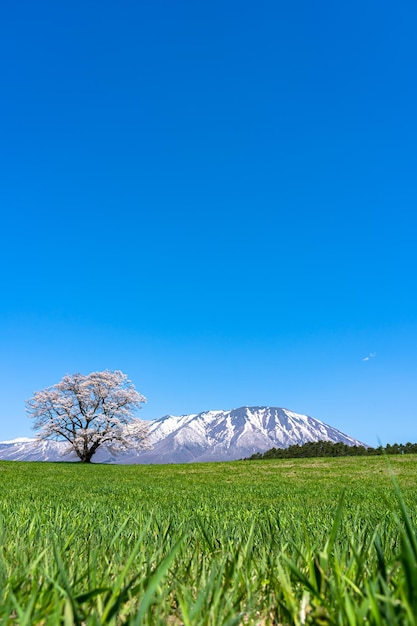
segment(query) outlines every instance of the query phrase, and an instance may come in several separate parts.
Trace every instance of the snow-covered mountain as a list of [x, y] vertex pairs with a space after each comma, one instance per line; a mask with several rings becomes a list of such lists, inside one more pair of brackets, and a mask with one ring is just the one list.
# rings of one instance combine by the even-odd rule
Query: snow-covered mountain
[[68, 446], [62, 442], [50, 441], [39, 441], [33, 438], [18, 438], [8, 441], [0, 442], [0, 460], [6, 460], [29, 461], [75, 461], [73, 453], [67, 453]]
[[[100, 449], [93, 458], [94, 462], [130, 464], [135, 463], [184, 463], [206, 461], [221, 461], [241, 459], [249, 456], [256, 452], [263, 452], [273, 447], [285, 448], [291, 445], [323, 440], [342, 442], [348, 445], [365, 445], [334, 428], [316, 419], [281, 408], [269, 407], [242, 407], [227, 411], [212, 411], [176, 417], [170, 415], [148, 422], [150, 449], [134, 451], [115, 457], [108, 449]], [[39, 442], [35, 439], [20, 438], [15, 440], [0, 443], [0, 459], [6, 460], [73, 461], [78, 460], [74, 453], [67, 453], [67, 444], [50, 441]]]

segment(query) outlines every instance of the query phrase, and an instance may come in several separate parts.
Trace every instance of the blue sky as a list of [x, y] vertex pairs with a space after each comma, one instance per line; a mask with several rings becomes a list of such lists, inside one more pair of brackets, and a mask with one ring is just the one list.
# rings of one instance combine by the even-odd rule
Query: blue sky
[[264, 404], [284, 407], [316, 417], [369, 444], [417, 440], [417, 310], [416, 279], [417, 51], [415, 2], [355, 1], [347, 3], [210, 1], [24, 2], [3, 4], [0, 13], [0, 52], [3, 63], [0, 86], [1, 268], [0, 440], [33, 433], [23, 405], [33, 392], [58, 382], [65, 373], [123, 369], [149, 401], [139, 414], [144, 418]]

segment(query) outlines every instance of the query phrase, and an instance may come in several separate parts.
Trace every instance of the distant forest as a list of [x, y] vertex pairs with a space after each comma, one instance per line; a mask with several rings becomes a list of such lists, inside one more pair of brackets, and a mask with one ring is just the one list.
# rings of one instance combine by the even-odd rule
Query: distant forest
[[258, 452], [254, 454], [246, 460], [302, 458], [321, 457], [365, 456], [376, 456], [385, 454], [389, 455], [394, 454], [417, 454], [417, 443], [395, 444], [389, 444], [375, 448], [362, 446], [350, 446], [340, 442], [336, 443], [328, 441], [318, 441], [316, 442], [311, 442], [301, 445], [294, 445], [283, 449], [277, 448], [273, 448], [263, 453]]

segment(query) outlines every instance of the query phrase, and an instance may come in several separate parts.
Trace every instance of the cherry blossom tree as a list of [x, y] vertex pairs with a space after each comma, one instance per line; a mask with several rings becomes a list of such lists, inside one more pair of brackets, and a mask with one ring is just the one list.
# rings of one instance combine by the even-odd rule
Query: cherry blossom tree
[[134, 410], [146, 402], [146, 398], [136, 391], [135, 387], [123, 372], [106, 370], [83, 375], [78, 373], [64, 376], [60, 382], [35, 394], [27, 403], [27, 413], [34, 421], [34, 429], [39, 430], [38, 439], [51, 439], [68, 442], [68, 451], [74, 451], [82, 463], [89, 463], [98, 449], [103, 446], [108, 448], [113, 452], [120, 452], [133, 447], [138, 448], [147, 447], [147, 427], [145, 422], [134, 417]]

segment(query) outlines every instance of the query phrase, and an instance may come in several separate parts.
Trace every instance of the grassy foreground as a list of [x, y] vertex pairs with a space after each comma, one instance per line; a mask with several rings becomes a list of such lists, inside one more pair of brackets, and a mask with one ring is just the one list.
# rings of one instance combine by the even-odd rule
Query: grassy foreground
[[[417, 625], [417, 455], [389, 457], [390, 471], [384, 457], [280, 460], [174, 466], [117, 466], [0, 462], [0, 624], [90, 625], [109, 624], [196, 626], [338, 624]], [[401, 491], [401, 498], [395, 490], [390, 470], [395, 476]]]

